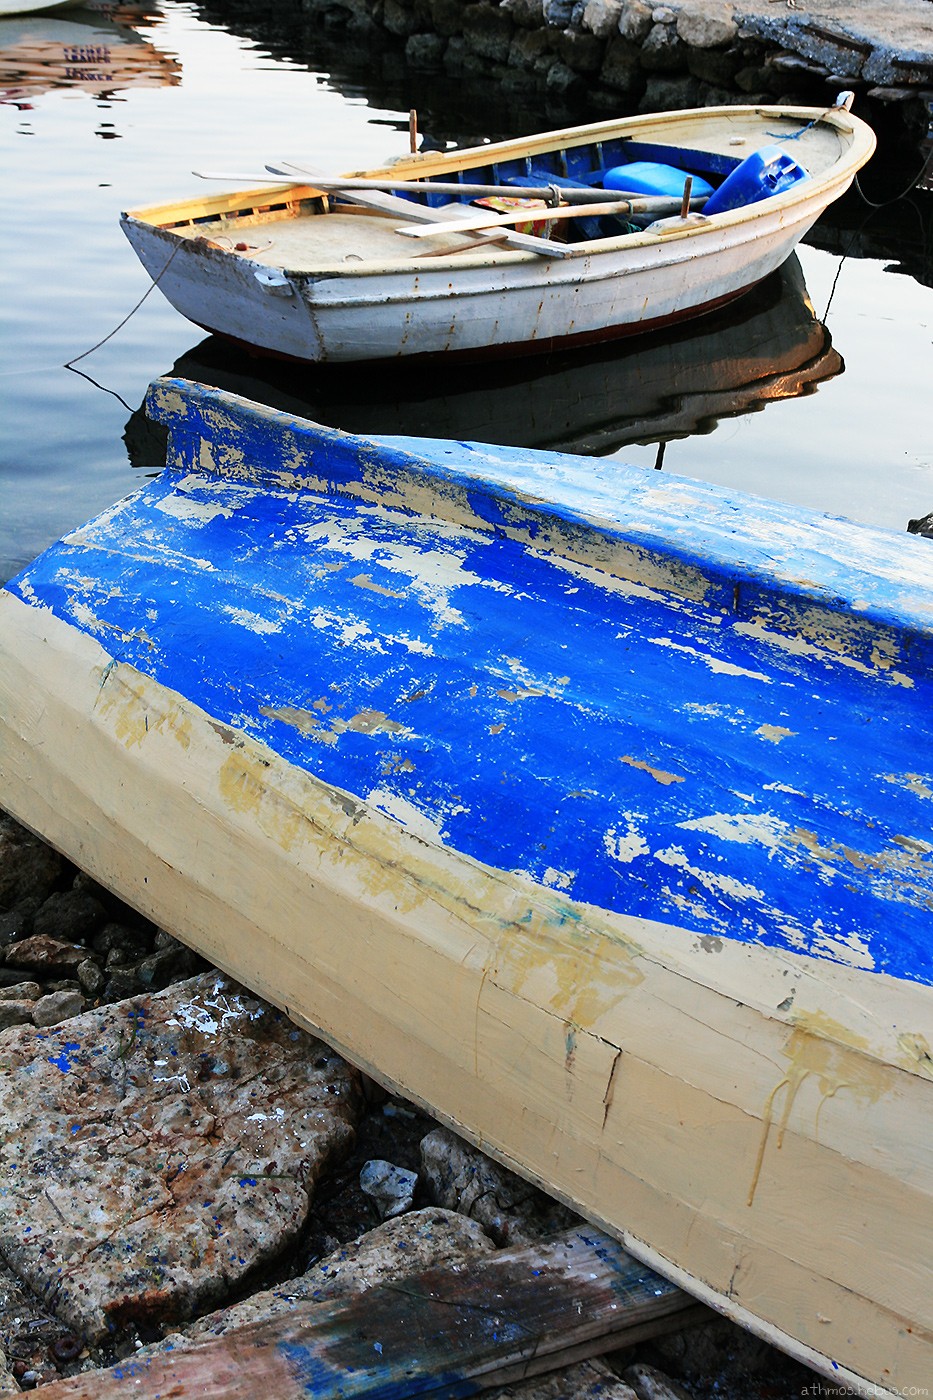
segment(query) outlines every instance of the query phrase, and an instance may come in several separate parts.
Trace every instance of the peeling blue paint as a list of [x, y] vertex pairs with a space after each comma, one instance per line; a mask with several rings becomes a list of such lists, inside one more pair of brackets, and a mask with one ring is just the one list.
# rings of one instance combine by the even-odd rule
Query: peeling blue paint
[[[343, 793], [488, 866], [524, 874], [550, 889], [569, 938], [584, 904], [676, 925], [703, 936], [765, 944], [930, 984], [933, 980], [933, 768], [929, 760], [933, 686], [933, 558], [927, 542], [846, 524], [844, 551], [839, 522], [738, 494], [616, 466], [613, 480], [593, 460], [410, 439], [375, 445], [241, 404], [217, 391], [189, 392], [184, 423], [173, 417], [174, 468], [54, 547], [7, 586], [27, 603], [48, 608], [128, 663], [195, 703], [232, 736], [247, 735]], [[622, 541], [650, 555], [651, 583], [641, 588], [613, 580], [599, 561]], [[842, 638], [820, 647], [800, 630], [815, 606], [825, 629], [838, 620]], [[685, 568], [709, 585], [702, 602], [685, 598], [676, 583]], [[299, 484], [295, 442], [302, 442], [304, 473], [335, 483], [330, 493]], [[435, 501], [430, 516], [405, 503], [426, 482]], [[467, 500], [476, 521], [469, 529], [450, 517], [453, 502]], [[199, 469], [201, 433], [210, 440], [215, 473]]]
[[57, 1056], [47, 1056], [48, 1062], [57, 1067], [63, 1073], [68, 1073], [72, 1069], [74, 1054], [81, 1049], [79, 1042], [67, 1041]]

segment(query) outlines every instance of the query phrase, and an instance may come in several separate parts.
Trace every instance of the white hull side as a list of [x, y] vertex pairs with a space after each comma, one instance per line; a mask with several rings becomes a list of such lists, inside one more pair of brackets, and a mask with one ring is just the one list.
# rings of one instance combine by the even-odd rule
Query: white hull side
[[354, 361], [440, 353], [472, 354], [569, 340], [609, 338], [675, 320], [735, 295], [760, 281], [784, 262], [830, 201], [844, 191], [850, 176], [836, 186], [821, 185], [809, 198], [777, 198], [768, 212], [743, 211], [700, 233], [679, 233], [660, 238], [641, 236], [607, 240], [553, 263], [533, 255], [507, 254], [434, 258], [391, 265], [363, 274], [315, 275], [287, 274], [292, 294], [264, 289], [254, 274], [268, 271], [258, 264], [185, 240], [143, 222], [127, 219], [126, 233], [142, 261], [172, 305], [200, 326], [283, 355], [310, 361]]
[[863, 1396], [903, 1394], [928, 1383], [933, 1355], [933, 1166], [928, 1139], [933, 1083], [921, 1049], [933, 1040], [930, 989], [822, 961], [724, 941], [713, 955], [692, 933], [581, 907], [572, 938], [558, 896], [412, 836], [397, 824], [288, 766], [266, 749], [226, 729], [50, 615], [0, 593], [0, 777], [10, 809], [84, 868], [298, 1020], [320, 1030], [353, 1059], [621, 1237], [631, 1250], [757, 1332]]

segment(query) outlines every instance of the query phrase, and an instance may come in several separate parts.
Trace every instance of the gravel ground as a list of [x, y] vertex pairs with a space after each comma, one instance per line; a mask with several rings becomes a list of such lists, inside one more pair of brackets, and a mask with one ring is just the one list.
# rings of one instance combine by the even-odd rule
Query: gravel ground
[[[0, 1032], [16, 1025], [56, 1025], [93, 1007], [160, 990], [209, 968], [205, 962], [165, 931], [149, 923], [4, 814], [0, 812]], [[794, 1396], [843, 1394], [737, 1327], [706, 1312], [698, 1324], [606, 1358], [613, 1373], [624, 1376], [639, 1400], [790, 1400]], [[360, 1173], [366, 1161], [383, 1160], [418, 1173], [422, 1167], [421, 1143], [437, 1126], [412, 1107], [364, 1081], [366, 1106], [351, 1151], [318, 1187], [309, 1226], [297, 1244], [251, 1285], [256, 1292], [302, 1272], [381, 1222], [377, 1204], [360, 1187]], [[163, 1335], [157, 1323], [143, 1335], [132, 1329], [103, 1350], [89, 1351], [38, 1304], [0, 1261], [0, 1348], [20, 1389], [31, 1390], [64, 1374], [113, 1363]], [[574, 1217], [507, 1174], [496, 1214], [481, 1221], [497, 1246], [508, 1236], [510, 1212], [530, 1210], [553, 1229]], [[568, 1400], [584, 1394], [579, 1376], [570, 1372], [547, 1393]], [[412, 1207], [435, 1204], [420, 1177]]]

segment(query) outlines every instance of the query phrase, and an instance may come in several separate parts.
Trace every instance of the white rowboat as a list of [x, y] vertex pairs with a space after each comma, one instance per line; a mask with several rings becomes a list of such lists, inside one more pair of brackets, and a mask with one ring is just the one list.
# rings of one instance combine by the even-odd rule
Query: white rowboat
[[[874, 133], [841, 102], [827, 111], [786, 107], [726, 107], [614, 120], [465, 150], [412, 156], [380, 170], [314, 181], [306, 168], [277, 166], [278, 180], [251, 189], [132, 211], [121, 216], [124, 230], [143, 263], [171, 303], [196, 324], [262, 351], [311, 362], [376, 360], [418, 355], [476, 355], [547, 350], [562, 342], [595, 342], [672, 323], [724, 304], [778, 268], [830, 203], [842, 195], [874, 149]], [[477, 229], [470, 194], [457, 201], [447, 191], [463, 183], [515, 190], [558, 186], [568, 199], [624, 200], [635, 169], [658, 176], [660, 185], [637, 189], [630, 216], [581, 213], [548, 222], [546, 207], [528, 206], [530, 231], [507, 226]], [[775, 151], [798, 175], [765, 198], [760, 184], [751, 203], [715, 211], [722, 184], [733, 175], [740, 183], [767, 151]], [[694, 195], [713, 192], [705, 212], [681, 212], [681, 190], [689, 174]], [[405, 223], [433, 225], [428, 240], [409, 238]], [[458, 230], [454, 224], [466, 214], [473, 228]]]

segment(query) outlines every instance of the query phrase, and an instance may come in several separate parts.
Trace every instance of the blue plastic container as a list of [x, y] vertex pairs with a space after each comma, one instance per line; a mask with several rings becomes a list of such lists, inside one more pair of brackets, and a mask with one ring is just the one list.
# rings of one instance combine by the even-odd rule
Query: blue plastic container
[[[603, 188], [647, 195], [667, 196], [678, 199], [682, 198], [688, 173], [668, 164], [643, 161], [637, 161], [606, 170], [603, 180]], [[713, 193], [713, 187], [701, 177], [694, 175], [690, 198], [708, 196]]]
[[705, 214], [710, 215], [740, 208], [788, 190], [796, 183], [809, 178], [807, 172], [785, 151], [777, 145], [766, 146], [751, 154], [737, 166], [709, 199], [703, 210]]

